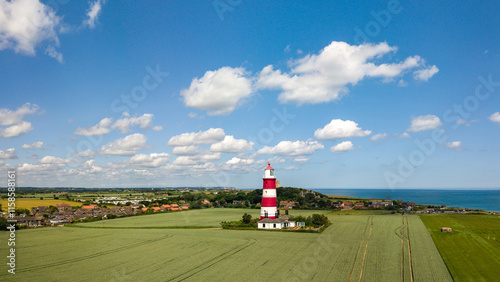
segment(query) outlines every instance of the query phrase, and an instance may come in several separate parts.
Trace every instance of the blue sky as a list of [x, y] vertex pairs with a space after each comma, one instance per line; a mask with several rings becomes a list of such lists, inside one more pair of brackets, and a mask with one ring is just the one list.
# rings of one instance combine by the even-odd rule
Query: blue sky
[[500, 6], [497, 1], [420, 3], [405, 1], [380, 1], [369, 3], [358, 1], [144, 1], [76, 1], [0, 0], [0, 171], [17, 170], [19, 186], [84, 187], [231, 186], [242, 188], [261, 188], [262, 171], [270, 161], [282, 185], [309, 188], [499, 188], [500, 126], [499, 20], [497, 16]]

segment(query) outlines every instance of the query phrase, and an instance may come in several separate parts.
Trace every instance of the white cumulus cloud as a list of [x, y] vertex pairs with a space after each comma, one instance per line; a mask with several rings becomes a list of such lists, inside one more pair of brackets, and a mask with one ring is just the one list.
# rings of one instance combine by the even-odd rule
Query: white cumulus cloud
[[495, 122], [500, 123], [500, 112], [496, 112], [490, 116], [489, 119], [491, 121]]
[[39, 106], [35, 104], [26, 103], [14, 111], [10, 110], [6, 108], [1, 108], [0, 111], [0, 125], [5, 126], [9, 126], [21, 123], [24, 117], [31, 114], [35, 114], [39, 109]]
[[171, 156], [167, 153], [154, 153], [150, 154], [138, 154], [131, 157], [128, 161], [129, 164], [134, 166], [143, 167], [158, 167], [163, 165], [167, 162], [170, 157]]
[[414, 79], [417, 80], [423, 81], [427, 81], [439, 71], [439, 70], [434, 64], [433, 66], [415, 71], [413, 74], [414, 74]]
[[76, 163], [77, 161], [77, 160], [73, 158], [63, 159], [58, 157], [52, 156], [46, 156], [39, 160], [40, 163], [45, 164], [59, 164]]
[[111, 126], [111, 128], [121, 130], [121, 133], [126, 133], [130, 131], [130, 127], [135, 125], [139, 125], [141, 129], [149, 129], [151, 126], [152, 120], [154, 116], [153, 114], [143, 114], [142, 116], [136, 117], [127, 117], [120, 119], [116, 120]]
[[379, 133], [381, 134], [377, 134], [373, 136], [372, 136], [370, 140], [373, 141], [375, 141], [387, 138], [388, 136], [388, 134], [386, 133]]
[[113, 121], [113, 119], [111, 118], [104, 118], [97, 124], [96, 125], [89, 128], [77, 128], [74, 133], [74, 134], [78, 135], [89, 136], [93, 136], [107, 134], [110, 132], [110, 128], [109, 128]]
[[44, 143], [42, 141], [38, 141], [36, 142], [35, 142], [31, 144], [23, 144], [22, 147], [24, 149], [44, 149]]
[[91, 29], [95, 28], [96, 23], [98, 22], [98, 18], [101, 13], [102, 9], [102, 6], [105, 2], [105, 0], [97, 0], [93, 2], [88, 3], [90, 4], [89, 9], [87, 13], [87, 19], [84, 20], [83, 23], [84, 26], [88, 26]]
[[[11, 0], [13, 1], [0, 0], [0, 50], [7, 49], [11, 49], [18, 53], [26, 55], [35, 55], [37, 46], [43, 42], [48, 42], [57, 46], [59, 43], [58, 35], [62, 30], [62, 20], [51, 7], [42, 3], [38, 0]], [[54, 56], [56, 51], [55, 48], [49, 52], [49, 55], [59, 60], [58, 56]]]
[[441, 144], [453, 150], [455, 150], [459, 151], [463, 150], [461, 141], [455, 141], [447, 143], [443, 143]]
[[33, 128], [30, 122], [23, 121], [18, 124], [14, 125], [13, 125], [4, 129], [0, 128], [0, 136], [2, 137], [9, 138], [16, 137], [20, 135], [28, 132], [34, 129]]
[[290, 73], [285, 73], [280, 70], [275, 70], [272, 65], [267, 66], [260, 72], [256, 85], [257, 89], [277, 89], [282, 91], [278, 98], [280, 102], [285, 103], [292, 102], [298, 104], [314, 104], [338, 100], [349, 91], [347, 85], [355, 85], [366, 77], [375, 77], [382, 78], [384, 82], [389, 81], [403, 74], [408, 70], [424, 65], [424, 60], [417, 56], [412, 56], [399, 63], [374, 63], [375, 59], [379, 62], [384, 55], [396, 52], [397, 48], [389, 46], [386, 42], [375, 44], [366, 43], [358, 46], [334, 41], [323, 49], [317, 54], [307, 55], [297, 60], [293, 60], [289, 62], [291, 69]]
[[411, 119], [411, 124], [409, 128], [408, 127], [408, 131], [412, 132], [416, 132], [435, 129], [443, 125], [438, 116], [433, 115], [429, 114], [429, 115], [413, 117]]
[[249, 150], [253, 149], [254, 143], [248, 141], [244, 139], [236, 139], [231, 135], [227, 135], [229, 136], [225, 136], [224, 140], [221, 141], [217, 143], [211, 145], [210, 150], [211, 151], [215, 152], [236, 153], [240, 153]]
[[331, 152], [336, 153], [341, 153], [349, 151], [354, 149], [353, 143], [350, 141], [345, 141], [331, 147], [330, 150]]
[[6, 151], [0, 150], [0, 159], [17, 159], [17, 155], [16, 155], [14, 147], [9, 149], [5, 150]]
[[325, 139], [329, 140], [346, 138], [357, 137], [363, 137], [371, 134], [371, 130], [362, 130], [355, 121], [348, 120], [334, 119], [324, 127], [316, 130], [314, 134], [314, 137], [321, 140], [325, 140]]
[[185, 133], [178, 135], [172, 137], [167, 143], [168, 146], [187, 146], [195, 144], [212, 144], [220, 141], [225, 138], [225, 131], [221, 128], [211, 128], [205, 131]]
[[116, 140], [105, 145], [101, 148], [100, 153], [104, 155], [113, 155], [130, 156], [135, 155], [137, 151], [149, 148], [146, 144], [147, 139], [144, 135], [139, 133], [134, 133], [136, 134], [129, 135], [123, 138]]
[[316, 141], [294, 141], [296, 142], [288, 141], [282, 141], [273, 147], [266, 146], [258, 150], [256, 154], [266, 154], [285, 155], [294, 156], [305, 155], [309, 155], [313, 154], [317, 150], [324, 149], [323, 145]]
[[246, 71], [242, 68], [223, 67], [214, 71], [207, 71], [203, 77], [193, 79], [189, 88], [181, 91], [186, 106], [195, 108], [201, 110], [207, 110], [209, 115], [225, 115], [229, 114], [239, 105], [252, 94], [251, 80], [247, 75]]

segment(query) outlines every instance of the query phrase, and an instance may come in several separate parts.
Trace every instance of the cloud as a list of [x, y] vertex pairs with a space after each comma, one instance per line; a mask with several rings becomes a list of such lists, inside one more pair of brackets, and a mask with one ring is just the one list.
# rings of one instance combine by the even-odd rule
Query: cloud
[[93, 158], [95, 154], [95, 152], [89, 149], [86, 150], [81, 152], [78, 152], [77, 156], [82, 157], [84, 157]]
[[380, 133], [382, 134], [377, 134], [373, 136], [372, 136], [370, 140], [373, 141], [382, 140], [380, 139], [384, 139], [389, 136], [388, 135], [387, 133]]
[[220, 141], [225, 138], [225, 133], [223, 129], [219, 128], [211, 128], [206, 131], [200, 131], [196, 133], [194, 132], [188, 133], [184, 133], [173, 137], [168, 141], [167, 146], [187, 146], [195, 144], [212, 144]]
[[491, 121], [498, 123], [500, 123], [500, 112], [496, 112], [490, 116], [489, 119]]
[[255, 160], [253, 159], [242, 159], [237, 157], [233, 157], [233, 158], [227, 161], [226, 160], [226, 164], [231, 165], [239, 165], [241, 164], [246, 165], [250, 165], [255, 163]]
[[110, 128], [122, 130], [121, 131], [121, 133], [126, 133], [130, 131], [130, 126], [139, 125], [140, 127], [141, 128], [146, 130], [150, 128], [151, 126], [152, 118], [155, 116], [152, 114], [143, 114], [142, 116], [136, 117], [128, 117], [121, 119], [119, 119], [112, 124]]
[[296, 157], [293, 161], [294, 162], [300, 163], [304, 163], [310, 160], [310, 158], [302, 156], [298, 156], [300, 157]]
[[462, 145], [461, 141], [452, 141], [454, 142], [445, 143], [441, 143], [441, 145], [443, 145], [453, 150], [461, 151], [464, 149], [460, 146]]
[[284, 170], [298, 170], [299, 168], [295, 166], [287, 166], [289, 167], [285, 167]]
[[412, 132], [416, 132], [435, 129], [443, 125], [438, 116], [433, 115], [429, 114], [429, 115], [414, 117], [411, 118], [411, 124], [409, 128], [408, 127], [408, 131]]
[[189, 118], [193, 118], [204, 119], [205, 117], [206, 116], [200, 115], [196, 114], [198, 113], [190, 112], [188, 115]]
[[177, 165], [195, 165], [196, 163], [195, 161], [191, 159], [187, 156], [178, 156], [172, 163], [172, 164]]
[[406, 132], [405, 132], [401, 134], [396, 134], [394, 135], [400, 139], [406, 139], [412, 137]]
[[55, 59], [60, 63], [63, 63], [63, 57], [62, 53], [58, 52], [55, 48], [54, 46], [50, 45], [46, 47], [45, 54], [47, 54], [51, 57]]
[[261, 149], [257, 151], [257, 154], [266, 154], [285, 155], [294, 156], [305, 155], [309, 155], [313, 154], [317, 150], [324, 149], [323, 145], [316, 141], [294, 141], [296, 142], [288, 141], [282, 141], [273, 147], [266, 146]]
[[172, 151], [172, 153], [179, 156], [180, 155], [196, 155], [198, 152], [198, 146], [192, 145], [188, 146], [176, 146]]
[[16, 159], [18, 158], [15, 152], [15, 149], [13, 148], [9, 148], [11, 149], [4, 150], [6, 151], [0, 150], [0, 159]]
[[[462, 125], [463, 124], [467, 126], [470, 126], [471, 123], [474, 123], [480, 121], [476, 119], [477, 120], [468, 120], [464, 119], [460, 119], [456, 121], [456, 124]], [[499, 123], [500, 121], [500, 113], [499, 115]]]
[[440, 70], [434, 65], [433, 66], [426, 68], [418, 70], [413, 73], [414, 77], [415, 80], [426, 81], [427, 81], [435, 74]]
[[159, 131], [163, 130], [163, 127], [161, 126], [155, 126], [151, 129], [154, 131]]
[[190, 87], [181, 91], [186, 106], [195, 108], [201, 110], [207, 110], [209, 115], [228, 115], [239, 105], [252, 94], [251, 79], [247, 77], [247, 74], [244, 68], [239, 68], [223, 67], [214, 71], [207, 71], [202, 78], [194, 78], [191, 83]]
[[58, 157], [50, 156], [46, 156], [39, 160], [40, 163], [45, 164], [61, 164], [76, 163], [77, 161], [76, 159], [72, 158], [67, 159], [63, 159]]
[[163, 165], [167, 162], [170, 157], [171, 156], [167, 153], [153, 153], [148, 155], [146, 154], [140, 154], [132, 156], [128, 161], [128, 164], [139, 167], [149, 167], [151, 168], [155, 167], [159, 167]]
[[100, 154], [105, 155], [111, 155], [130, 156], [135, 155], [137, 151], [149, 148], [146, 144], [147, 139], [144, 135], [139, 133], [134, 133], [136, 134], [129, 135], [123, 138], [118, 139], [103, 146], [100, 151]]
[[[141, 129], [148, 130], [152, 125], [152, 120], [155, 115], [147, 113], [141, 116], [137, 116], [131, 117], [128, 113], [124, 112], [123, 115], [126, 117], [116, 120], [113, 124], [113, 118], [105, 118], [101, 120], [98, 124], [89, 128], [77, 128], [77, 130], [73, 133], [77, 135], [90, 136], [108, 134], [110, 131], [110, 129], [114, 129], [119, 130], [123, 133], [128, 133], [131, 126], [139, 125]], [[152, 129], [158, 131], [164, 129], [160, 126], [156, 126]]]
[[84, 26], [88, 26], [91, 29], [95, 28], [96, 23], [98, 22], [98, 18], [101, 13], [102, 9], [102, 5], [106, 2], [103, 0], [104, 1], [98, 0], [89, 3], [89, 9], [87, 13], [87, 19], [84, 20], [83, 23]]
[[408, 82], [404, 81], [406, 80], [400, 79], [398, 82], [398, 86], [400, 87], [404, 87], [408, 86]]
[[289, 65], [291, 69], [289, 73], [285, 73], [280, 70], [275, 70], [272, 65], [267, 66], [259, 73], [256, 85], [257, 89], [276, 89], [282, 91], [278, 98], [281, 103], [314, 104], [339, 100], [344, 95], [348, 93], [348, 85], [355, 85], [366, 77], [380, 77], [385, 82], [402, 75], [408, 70], [421, 66], [425, 61], [418, 56], [412, 56], [399, 63], [381, 63], [377, 65], [374, 60], [380, 61], [384, 55], [396, 52], [397, 48], [390, 46], [386, 43], [372, 44], [368, 43], [357, 46], [335, 41], [316, 54], [307, 55], [302, 58], [290, 61]]
[[98, 124], [87, 129], [85, 128], [77, 128], [74, 133], [74, 134], [78, 135], [89, 136], [93, 136], [107, 134], [110, 132], [110, 128], [109, 128], [113, 121], [113, 119], [111, 118], [103, 118]]
[[357, 137], [363, 137], [371, 134], [370, 130], [363, 130], [357, 126], [359, 125], [353, 121], [349, 120], [334, 119], [323, 128], [317, 129], [314, 134], [315, 138], [322, 140], [328, 139], [329, 140], [346, 138]]
[[23, 118], [28, 115], [33, 114], [34, 114], [39, 110], [39, 106], [35, 104], [25, 103], [25, 104], [14, 111], [12, 111], [6, 108], [1, 108], [0, 111], [0, 125], [4, 126], [8, 126], [17, 124], [21, 123]]
[[217, 143], [211, 145], [210, 150], [211, 151], [215, 152], [236, 153], [240, 153], [249, 150], [253, 149], [254, 143], [248, 141], [244, 139], [236, 139], [231, 135], [227, 135], [229, 136], [225, 136], [224, 140], [221, 141]]
[[24, 133], [26, 133], [34, 129], [32, 127], [30, 122], [23, 121], [19, 123], [20, 124], [10, 126], [5, 129], [0, 128], [0, 136], [2, 137], [9, 138], [16, 137]]
[[30, 145], [28, 144], [23, 144], [22, 147], [24, 149], [44, 149], [44, 143], [41, 141], [37, 141]]
[[341, 153], [349, 151], [354, 149], [353, 144], [351, 141], [345, 141], [331, 147], [330, 150], [331, 152], [336, 153]]
[[[0, 50], [7, 49], [11, 49], [20, 54], [34, 56], [36, 47], [43, 42], [47, 41], [57, 46], [59, 43], [58, 35], [62, 30], [62, 18], [56, 15], [55, 11], [49, 6], [44, 4], [37, 0], [14, 0], [10, 1], [0, 0]], [[54, 47], [53, 52], [48, 52], [51, 56], [57, 52]]]

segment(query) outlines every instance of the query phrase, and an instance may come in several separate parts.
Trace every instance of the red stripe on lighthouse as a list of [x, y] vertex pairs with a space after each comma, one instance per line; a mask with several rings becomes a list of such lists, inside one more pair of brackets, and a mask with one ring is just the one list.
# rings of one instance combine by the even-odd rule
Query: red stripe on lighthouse
[[276, 189], [276, 185], [275, 180], [277, 179], [264, 179], [263, 188], [264, 189]]
[[276, 197], [264, 197], [263, 199], [262, 197], [262, 202], [261, 206], [264, 207], [276, 207]]

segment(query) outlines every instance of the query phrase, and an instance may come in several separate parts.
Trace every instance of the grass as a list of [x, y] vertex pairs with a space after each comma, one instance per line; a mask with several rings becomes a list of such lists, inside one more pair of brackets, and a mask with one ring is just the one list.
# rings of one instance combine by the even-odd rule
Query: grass
[[[49, 199], [45, 200], [33, 199], [16, 199], [15, 204], [16, 204], [16, 208], [22, 208], [31, 210], [34, 207], [43, 206], [47, 206], [47, 207], [51, 205], [56, 206], [56, 204], [60, 204], [65, 203], [69, 204], [73, 206], [79, 206], [83, 205], [83, 203], [64, 200], [57, 200]], [[6, 200], [2, 199], [1, 198], [0, 203], [2, 206], [2, 208], [5, 212], [8, 208], [8, 203], [10, 203]]]
[[[189, 210], [187, 211], [156, 214], [144, 216], [139, 216], [113, 219], [111, 220], [105, 220], [88, 223], [79, 223], [78, 226], [118, 228], [129, 227], [164, 227], [187, 226], [220, 227], [220, 221], [233, 221], [240, 220], [243, 214], [247, 213], [251, 215], [255, 218], [260, 216], [260, 209], [244, 209], [222, 208], [212, 208], [210, 209]], [[314, 213], [323, 213], [326, 211], [298, 210], [290, 210], [290, 214], [297, 216], [301, 215], [306, 217], [311, 215]]]
[[[446, 264], [455, 281], [497, 281], [500, 276], [500, 217], [493, 215], [424, 215], [420, 217], [430, 233]], [[453, 233], [440, 232], [441, 227], [452, 227]]]
[[[283, 280], [348, 281], [351, 273], [354, 281], [388, 281], [401, 281], [401, 243], [394, 231], [402, 222], [400, 215], [357, 215], [345, 216], [329, 215], [333, 224], [320, 234], [281, 232], [262, 232], [246, 230], [162, 229], [55, 228], [43, 228], [16, 231], [16, 281], [80, 281], [97, 280], [101, 281], [148, 280], [177, 281], [230, 281]], [[443, 262], [439, 263], [439, 255], [430, 237], [421, 236], [427, 232], [417, 216], [409, 216], [410, 235], [421, 238], [420, 244], [427, 249], [413, 259], [414, 264], [426, 267], [419, 272], [415, 271], [415, 281], [451, 281]], [[208, 222], [237, 219], [245, 212], [258, 213], [258, 210], [231, 209], [207, 209], [187, 212], [192, 226], [203, 224], [201, 218], [203, 214]], [[183, 219], [180, 212], [137, 217], [152, 227], [154, 221], [161, 227]], [[0, 280], [8, 279], [7, 267], [5, 263], [0, 268]], [[9, 232], [0, 232], [0, 242], [6, 242]], [[0, 254], [7, 254], [7, 244], [0, 244]], [[311, 214], [319, 211], [293, 211], [292, 214]], [[134, 222], [125, 221], [118, 225], [129, 226]], [[425, 265], [428, 259], [438, 262]], [[109, 223], [120, 221], [110, 219]]]

